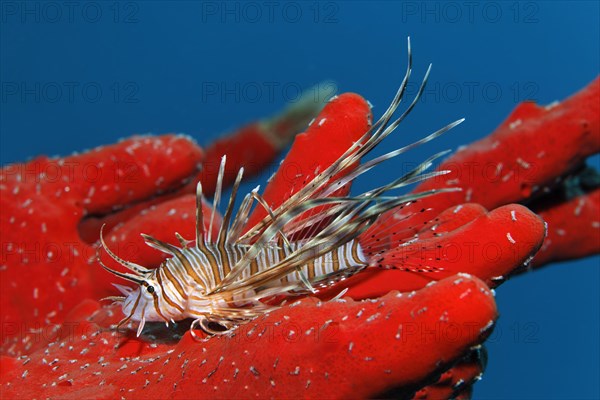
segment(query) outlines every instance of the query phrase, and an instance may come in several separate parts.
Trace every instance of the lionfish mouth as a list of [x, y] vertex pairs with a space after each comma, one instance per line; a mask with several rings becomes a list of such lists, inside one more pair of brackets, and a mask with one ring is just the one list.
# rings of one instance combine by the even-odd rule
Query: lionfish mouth
[[[103, 226], [100, 233], [102, 247], [114, 261], [127, 268], [130, 272], [119, 272], [100, 263], [105, 270], [121, 278], [140, 285], [146, 284], [145, 279], [151, 272], [170, 284], [160, 288], [160, 300], [155, 296], [154, 306], [161, 317], [167, 304], [172, 310], [164, 315], [196, 316], [191, 328], [198, 326], [209, 334], [223, 333], [272, 309], [262, 301], [269, 297], [303, 293], [314, 293], [317, 287], [326, 287], [377, 263], [374, 259], [365, 257], [357, 238], [381, 215], [397, 207], [437, 193], [461, 190], [457, 188], [445, 188], [398, 196], [390, 195], [390, 191], [448, 173], [448, 171], [425, 172], [437, 159], [449, 153], [445, 151], [431, 156], [413, 169], [387, 184], [354, 196], [335, 197], [338, 190], [382, 163], [434, 139], [460, 124], [465, 119], [459, 119], [412, 143], [360, 164], [362, 159], [394, 131], [413, 109], [423, 94], [431, 69], [430, 65], [415, 97], [402, 114], [394, 119], [395, 114], [404, 97], [412, 69], [412, 51], [408, 39], [408, 64], [404, 78], [391, 103], [381, 117], [335, 161], [321, 172], [307, 178], [307, 183], [274, 208], [255, 189], [246, 195], [234, 217], [233, 208], [244, 170], [239, 169], [216, 239], [211, 236], [222, 193], [226, 156], [221, 161], [208, 229], [204, 229], [202, 184], [198, 182], [196, 194], [196, 219], [195, 246], [176, 232], [181, 248], [142, 234], [146, 244], [169, 255], [174, 262], [168, 260], [154, 271], [120, 258], [109, 249], [103, 237]], [[266, 217], [252, 226], [247, 226], [252, 208], [265, 210]], [[130, 313], [118, 326], [133, 318], [139, 301], [139, 295]], [[200, 306], [204, 300], [212, 304], [221, 304], [208, 311]], [[143, 308], [138, 331], [139, 336], [145, 322]], [[185, 305], [176, 303], [184, 295], [188, 297]], [[212, 322], [224, 327], [224, 331], [215, 330]], [[368, 255], [375, 258], [379, 253], [374, 250]], [[390, 267], [412, 271], [411, 267]], [[128, 295], [128, 290], [117, 287], [122, 293]], [[113, 300], [122, 301], [123, 297], [109, 297]], [[182, 284], [176, 276], [186, 278]], [[178, 295], [169, 287], [177, 287]], [[373, 244], [374, 249], [382, 244]]]

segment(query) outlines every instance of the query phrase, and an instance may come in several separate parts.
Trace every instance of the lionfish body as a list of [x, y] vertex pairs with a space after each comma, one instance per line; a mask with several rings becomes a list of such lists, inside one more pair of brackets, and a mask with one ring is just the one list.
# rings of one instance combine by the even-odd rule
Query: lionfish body
[[[158, 268], [151, 271], [145, 279], [148, 285], [144, 290], [131, 291], [119, 286], [128, 296], [123, 305], [123, 311], [128, 315], [133, 312], [132, 319], [150, 321], [171, 321], [192, 318], [196, 319], [213, 314], [219, 309], [228, 308], [234, 305], [241, 306], [248, 302], [253, 303], [257, 297], [263, 297], [274, 290], [278, 292], [280, 287], [295, 288], [305, 280], [317, 287], [327, 286], [334, 281], [349, 276], [366, 267], [368, 263], [358, 242], [353, 240], [321, 256], [316, 257], [298, 268], [293, 272], [262, 287], [249, 288], [233, 295], [223, 294], [209, 295], [223, 280], [234, 266], [243, 256], [248, 247], [239, 245], [227, 245], [222, 248], [210, 244], [203, 249], [188, 247], [180, 249], [177, 255], [168, 259]], [[262, 249], [257, 256], [234, 282], [241, 283], [253, 276], [268, 269], [284, 260], [301, 247], [302, 243], [292, 242], [289, 248], [284, 246], [272, 246]], [[153, 288], [148, 292], [149, 287]]]
[[[147, 244], [171, 256], [156, 269], [150, 269], [121, 259], [108, 248], [101, 233], [101, 245], [113, 259], [130, 271], [125, 273], [102, 266], [111, 273], [137, 284], [136, 289], [115, 285], [125, 296], [109, 298], [123, 304], [124, 318], [119, 325], [131, 320], [139, 321], [138, 336], [147, 321], [172, 322], [193, 317], [192, 330], [197, 324], [206, 332], [215, 334], [225, 332], [276, 307], [270, 299], [314, 292], [376, 264], [372, 249], [367, 257], [357, 238], [382, 214], [394, 208], [447, 189], [391, 197], [387, 192], [442, 174], [447, 171], [425, 173], [435, 160], [448, 152], [438, 153], [388, 184], [351, 197], [334, 197], [338, 189], [379, 164], [433, 139], [462, 122], [458, 120], [413, 143], [358, 165], [362, 157], [393, 132], [416, 104], [422, 93], [429, 74], [429, 68], [415, 98], [397, 119], [391, 120], [403, 97], [411, 72], [412, 61], [409, 41], [409, 61], [405, 77], [392, 102], [379, 120], [337, 160], [276, 208], [272, 209], [255, 189], [246, 195], [234, 217], [233, 206], [243, 173], [243, 167], [238, 173], [217, 237], [210, 237], [220, 198], [226, 158], [221, 161], [209, 227], [205, 232], [204, 225], [202, 185], [198, 184], [196, 200], [196, 241], [189, 241], [175, 233], [182, 247], [175, 246], [142, 234]], [[245, 227], [254, 203], [266, 210], [267, 216], [255, 226]]]

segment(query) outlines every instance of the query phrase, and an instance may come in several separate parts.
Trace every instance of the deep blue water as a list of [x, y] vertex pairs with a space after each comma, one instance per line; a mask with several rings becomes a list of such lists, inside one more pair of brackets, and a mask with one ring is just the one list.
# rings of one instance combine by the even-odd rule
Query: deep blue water
[[[377, 116], [388, 103], [404, 73], [407, 35], [412, 37], [416, 80], [423, 74], [429, 61], [434, 65], [428, 93], [403, 127], [386, 145], [391, 149], [462, 116], [467, 121], [447, 136], [406, 156], [411, 164], [436, 151], [468, 143], [491, 132], [521, 100], [534, 99], [543, 104], [567, 97], [591, 81], [599, 72], [600, 27], [598, 2], [317, 2], [109, 2], [1, 2], [1, 163], [20, 161], [39, 154], [65, 154], [114, 141], [135, 133], [186, 132], [205, 145], [225, 131], [275, 112], [297, 95], [297, 90], [327, 79], [335, 81], [339, 92], [355, 91], [372, 101]], [[600, 277], [599, 256], [580, 261], [563, 263], [509, 281], [496, 291], [501, 318], [489, 344], [489, 368], [475, 390], [475, 398], [599, 398]], [[398, 161], [368, 183], [387, 182], [402, 161]]]

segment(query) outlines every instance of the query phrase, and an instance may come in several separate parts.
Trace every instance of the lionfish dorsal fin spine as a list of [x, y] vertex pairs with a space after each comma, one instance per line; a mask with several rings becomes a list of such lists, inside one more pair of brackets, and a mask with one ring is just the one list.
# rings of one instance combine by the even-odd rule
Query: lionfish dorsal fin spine
[[212, 233], [214, 222], [215, 216], [217, 213], [221, 198], [225, 167], [226, 161], [226, 155], [223, 155], [221, 159], [214, 196], [213, 203], [209, 225], [208, 238], [208, 243], [212, 243]]
[[201, 249], [206, 247], [204, 232], [203, 204], [203, 194], [202, 185], [200, 181], [199, 181], [196, 188], [196, 225], [195, 229], [196, 237], [196, 248]]
[[183, 237], [182, 235], [177, 232], [175, 232], [175, 235], [178, 240], [180, 244], [183, 249], [186, 249], [189, 243], [189, 241], [184, 238]]
[[219, 232], [217, 242], [221, 247], [226, 243], [228, 235], [228, 231], [229, 225], [233, 211], [233, 208], [237, 194], [244, 172], [244, 168], [242, 166], [239, 170], [233, 185], [232, 190], [227, 207]]
[[156, 249], [162, 252], [170, 255], [175, 256], [176, 254], [181, 252], [179, 248], [169, 243], [162, 241], [151, 236], [143, 233], [141, 235], [147, 245]]

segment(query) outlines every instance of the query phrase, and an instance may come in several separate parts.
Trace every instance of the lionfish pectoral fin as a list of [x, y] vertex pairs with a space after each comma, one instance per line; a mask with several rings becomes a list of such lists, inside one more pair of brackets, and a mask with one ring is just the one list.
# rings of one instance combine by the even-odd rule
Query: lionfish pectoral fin
[[[308, 281], [297, 268], [317, 256], [321, 256], [341, 245], [355, 239], [361, 234], [384, 213], [410, 201], [435, 194], [455, 190], [447, 188], [400, 196], [387, 196], [386, 192], [446, 173], [442, 171], [426, 174], [424, 170], [430, 167], [435, 159], [446, 153], [440, 153], [430, 158], [411, 171], [388, 184], [353, 197], [331, 198], [340, 186], [351, 183], [359, 176], [381, 163], [435, 138], [459, 124], [462, 120], [451, 123], [420, 140], [401, 148], [373, 159], [360, 166], [358, 162], [395, 130], [414, 108], [423, 95], [431, 70], [429, 66], [415, 96], [398, 118], [394, 116], [405, 95], [412, 68], [412, 55], [409, 38], [408, 43], [408, 63], [405, 76], [392, 101], [381, 117], [333, 163], [273, 210], [264, 201], [258, 193], [252, 193], [252, 197], [267, 210], [267, 215], [261, 221], [246, 230], [237, 241], [252, 244], [224, 278], [210, 293], [238, 290], [242, 291], [275, 282], [287, 275], [297, 271], [299, 278], [298, 289], [302, 289], [300, 282], [307, 288], [312, 288], [317, 283], [327, 285], [338, 279], [342, 279], [366, 267], [366, 263], [356, 270], [319, 277], [319, 281]], [[278, 236], [285, 238], [284, 233], [297, 239], [299, 231], [303, 238], [309, 238], [306, 244], [275, 264], [242, 280], [236, 280], [265, 246]], [[312, 237], [310, 227], [319, 226], [319, 233]], [[329, 206], [321, 213], [317, 212], [319, 206]], [[308, 227], [308, 234], [302, 231]]]
[[[408, 39], [408, 62], [404, 78], [392, 101], [382, 116], [366, 131], [362, 137], [358, 140], [343, 154], [334, 162], [322, 172], [314, 177], [311, 181], [285, 201], [275, 211], [275, 216], [278, 217], [284, 213], [288, 212], [290, 208], [309, 199], [313, 199], [320, 194], [331, 185], [331, 178], [337, 175], [359, 161], [363, 155], [367, 154], [371, 150], [380, 142], [394, 130], [392, 129], [387, 129], [390, 120], [400, 104], [405, 93], [412, 69], [412, 53], [410, 43], [410, 39]], [[272, 224], [273, 220], [270, 215], [246, 231], [240, 240], [251, 238], [259, 234], [267, 227]], [[428, 74], [426, 74], [418, 94], [412, 105], [416, 104], [422, 93]], [[403, 114], [402, 118], [406, 116], [412, 107]]]

